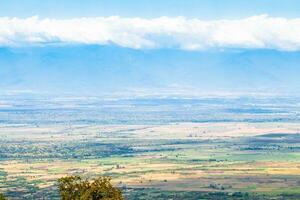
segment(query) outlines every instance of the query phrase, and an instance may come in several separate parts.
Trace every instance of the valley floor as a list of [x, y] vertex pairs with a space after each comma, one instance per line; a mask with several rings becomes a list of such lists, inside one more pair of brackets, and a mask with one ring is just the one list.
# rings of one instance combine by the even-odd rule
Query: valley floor
[[122, 189], [127, 199], [202, 199], [249, 199], [300, 199], [300, 124], [289, 122], [208, 122], [206, 123], [176, 123], [137, 125], [111, 125], [77, 124], [26, 125], [18, 124], [0, 124], [0, 191], [5, 193], [13, 199], [36, 199], [57, 199], [56, 180], [64, 175], [78, 174], [88, 178], [104, 175], [112, 177], [115, 184]]

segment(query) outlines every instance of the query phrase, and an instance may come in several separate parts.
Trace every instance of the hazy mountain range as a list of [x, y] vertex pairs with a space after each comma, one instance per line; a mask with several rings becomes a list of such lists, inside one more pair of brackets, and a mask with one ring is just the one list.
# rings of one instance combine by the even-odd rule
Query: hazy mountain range
[[24, 91], [37, 93], [85, 95], [122, 94], [130, 95], [135, 94], [186, 94], [184, 95], [219, 93], [252, 93], [258, 92], [262, 93], [295, 94], [300, 91], [300, 52], [294, 52], [270, 50], [246, 50], [232, 49], [201, 51], [191, 51], [163, 49], [141, 50], [125, 48], [113, 45], [104, 46], [90, 45], [50, 45], [45, 46], [25, 47], [13, 48], [9, 47], [0, 49], [0, 92], [15, 91]]

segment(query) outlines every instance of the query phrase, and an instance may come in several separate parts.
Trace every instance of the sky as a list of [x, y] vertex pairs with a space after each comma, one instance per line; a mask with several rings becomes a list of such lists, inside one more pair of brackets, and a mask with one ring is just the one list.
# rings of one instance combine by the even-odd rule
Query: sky
[[0, 0], [0, 91], [13, 90], [45, 92], [74, 92], [81, 95], [86, 92], [93, 93], [127, 91], [165, 91], [169, 92], [180, 91], [200, 94], [208, 91], [250, 93], [260, 91], [284, 92], [288, 90], [290, 94], [300, 91], [300, 82], [296, 74], [300, 73], [299, 57], [300, 47], [300, 1], [294, 0], [153, 0]]
[[177, 48], [187, 50], [198, 50], [235, 48], [252, 49], [273, 49], [287, 51], [298, 51], [300, 47], [300, 1], [287, 0], [283, 1], [275, 0], [254, 0], [250, 1], [224, 0], [166, 0], [162, 1], [154, 0], [97, 0], [76, 1], [66, 0], [62, 1], [52, 0], [46, 0], [42, 1], [32, 0], [23, 1], [19, 0], [13, 0], [7, 1], [1, 0], [0, 15], [0, 46], [17, 46], [58, 44], [90, 44], [105, 45], [114, 44], [124, 47], [139, 49], [160, 48]]
[[130, 17], [153, 18], [164, 16], [176, 17], [177, 16], [185, 16], [189, 18], [199, 18], [204, 20], [213, 19], [230, 19], [243, 18], [255, 15], [267, 14], [274, 17], [278, 17], [295, 18], [300, 17], [300, 2], [297, 0], [215, 0], [42, 0], [0, 0], [0, 16], [17, 17], [21, 17], [22, 18], [37, 15], [41, 17], [58, 18], [90, 17], [107, 16], [112, 16], [116, 15], [124, 17]]

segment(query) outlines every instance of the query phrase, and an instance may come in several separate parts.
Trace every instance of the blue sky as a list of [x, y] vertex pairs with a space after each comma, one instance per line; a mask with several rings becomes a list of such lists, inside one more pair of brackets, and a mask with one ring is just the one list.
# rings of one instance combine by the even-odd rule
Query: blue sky
[[222, 19], [226, 18], [231, 19], [263, 14], [267, 14], [271, 16], [276, 16], [290, 18], [300, 17], [300, 0], [0, 0], [0, 16], [19, 17], [29, 17], [34, 15], [38, 15], [41, 17], [62, 18], [85, 17], [105, 16], [118, 15], [124, 17], [137, 17], [150, 18], [164, 16], [182, 16], [199, 18], [204, 19]]

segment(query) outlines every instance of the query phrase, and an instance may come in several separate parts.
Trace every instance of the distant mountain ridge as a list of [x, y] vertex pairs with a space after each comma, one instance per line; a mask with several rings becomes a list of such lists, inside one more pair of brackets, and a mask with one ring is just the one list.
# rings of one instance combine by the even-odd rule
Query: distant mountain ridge
[[196, 92], [206, 93], [213, 92], [246, 92], [271, 91], [277, 93], [295, 93], [300, 91], [300, 52], [283, 52], [272, 50], [233, 50], [187, 51], [166, 49], [146, 50], [136, 50], [110, 45], [106, 46], [86, 45], [77, 45], [62, 46], [54, 45], [52, 46], [17, 48], [0, 48], [0, 91], [11, 90], [27, 90], [39, 93], [60, 94], [72, 94], [77, 95], [84, 94], [97, 95], [122, 92], [129, 93], [150, 93], [154, 91], [162, 94], [176, 91], [188, 94], [192, 94]]

